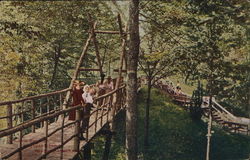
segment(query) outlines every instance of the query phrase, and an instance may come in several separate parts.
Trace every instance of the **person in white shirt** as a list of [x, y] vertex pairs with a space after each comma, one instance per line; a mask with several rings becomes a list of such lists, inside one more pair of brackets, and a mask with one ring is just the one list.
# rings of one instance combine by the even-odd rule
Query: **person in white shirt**
[[86, 132], [87, 127], [88, 129], [90, 116], [91, 109], [93, 106], [93, 97], [90, 91], [91, 91], [89, 84], [88, 86], [87, 84], [84, 88], [84, 94], [83, 92], [82, 97], [84, 101], [86, 104], [86, 106], [84, 108], [84, 112], [83, 127], [85, 130]]
[[91, 91], [89, 86], [87, 85], [86, 87], [85, 85], [84, 92], [82, 95], [83, 99], [86, 104], [88, 103], [93, 104], [93, 99], [92, 95], [90, 91]]

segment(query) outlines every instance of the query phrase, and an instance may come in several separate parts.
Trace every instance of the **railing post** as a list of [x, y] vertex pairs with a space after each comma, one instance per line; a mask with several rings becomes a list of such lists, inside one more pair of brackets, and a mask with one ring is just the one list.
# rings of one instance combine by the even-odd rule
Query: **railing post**
[[64, 124], [65, 118], [65, 114], [62, 114], [61, 116], [62, 120], [61, 127], [62, 127], [61, 132], [61, 150], [60, 159], [63, 159], [63, 146], [64, 148], [63, 144], [64, 140], [63, 141], [64, 137]]
[[48, 96], [47, 98], [47, 113], [51, 112], [50, 111], [50, 101]]
[[25, 101], [23, 101], [22, 104], [20, 111], [19, 109], [20, 117], [20, 123], [23, 123], [24, 121], [24, 112], [23, 111], [25, 107], [25, 103], [27, 106], [27, 102]]
[[99, 101], [97, 101], [97, 107], [95, 117], [95, 130], [94, 128], [96, 134], [97, 129], [97, 125], [98, 117], [99, 107], [100, 109], [99, 105]]
[[64, 109], [63, 108], [63, 102], [62, 93], [60, 93], [59, 96], [59, 100], [60, 110]]
[[[8, 115], [7, 121], [7, 125], [8, 129], [12, 128], [13, 127], [12, 118], [12, 104], [9, 104], [7, 107], [7, 117]], [[13, 135], [12, 134], [7, 137], [7, 142], [8, 144], [12, 144], [13, 142]]]
[[[43, 114], [42, 109], [42, 100], [40, 98], [39, 103], [40, 116]], [[40, 123], [40, 127], [41, 129], [44, 125], [44, 121], [41, 121]]]
[[74, 139], [74, 143], [73, 148], [74, 151], [79, 152], [79, 145], [80, 141], [79, 138], [80, 134], [79, 136], [80, 132], [80, 111], [78, 108], [76, 111], [76, 116], [75, 131], [75, 135], [76, 135]]
[[[45, 140], [43, 154], [46, 154], [47, 153], [48, 141], [48, 120], [46, 120], [45, 123], [44, 132], [45, 130]], [[46, 158], [46, 155], [43, 157]]]
[[[22, 140], [23, 134], [21, 129], [19, 139], [19, 148], [23, 147], [22, 146]], [[22, 160], [22, 149], [21, 149], [18, 154], [18, 159], [21, 160]]]
[[[104, 102], [104, 105], [101, 106], [101, 118], [100, 125], [102, 128], [103, 124], [103, 116], [105, 104]], [[105, 100], [105, 99], [104, 98], [104, 100]]]
[[107, 105], [107, 112], [106, 119], [107, 123], [109, 119], [109, 114], [111, 107], [112, 109], [112, 104], [111, 99], [112, 101], [111, 96], [108, 96], [109, 101], [108, 99], [109, 104], [108, 102]]
[[[89, 123], [85, 123], [88, 122], [89, 122], [90, 118], [90, 113], [88, 116], [88, 113], [87, 115], [85, 111], [83, 116], [83, 118], [84, 116], [83, 121], [87, 121], [83, 123], [87, 124], [86, 125], [86, 131], [85, 129], [86, 135], [86, 140], [90, 139], [89, 138]], [[86, 105], [84, 109], [86, 109], [87, 111]], [[81, 133], [82, 131], [81, 129], [80, 133], [83, 134]]]
[[[32, 119], [35, 119], [35, 107], [34, 100], [31, 100], [32, 114]], [[32, 125], [32, 132], [35, 133], [35, 125]]]

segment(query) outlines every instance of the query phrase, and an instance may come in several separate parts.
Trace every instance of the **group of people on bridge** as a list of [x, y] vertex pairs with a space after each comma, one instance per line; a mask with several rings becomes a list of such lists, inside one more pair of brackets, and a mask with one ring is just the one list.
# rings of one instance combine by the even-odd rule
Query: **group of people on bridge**
[[[115, 89], [116, 79], [112, 79], [109, 75], [108, 78], [103, 81], [103, 83], [99, 81], [94, 85], [89, 85], [85, 84], [85, 82], [77, 80], [74, 81], [71, 95], [72, 95], [73, 102], [72, 106], [75, 106], [80, 105], [84, 106], [82, 110], [80, 111], [80, 115], [83, 120], [81, 125], [81, 129], [82, 133], [79, 138], [82, 140], [86, 140], [83, 136], [83, 134], [86, 130], [89, 124], [90, 114], [92, 108], [94, 108], [93, 104], [94, 102], [94, 98], [101, 96], [110, 92], [114, 90]], [[69, 120], [76, 120], [76, 111], [74, 110], [69, 113]], [[120, 81], [121, 85], [123, 82], [123, 78], [121, 78]], [[101, 103], [106, 103], [105, 101], [101, 101]], [[101, 105], [102, 107], [102, 104], [98, 104]]]
[[159, 80], [156, 85], [161, 86], [165, 86], [164, 90], [165, 88], [167, 92], [172, 95], [179, 96], [185, 96], [187, 95], [183, 93], [181, 88], [180, 85], [179, 81], [177, 81], [177, 85], [175, 86], [174, 87], [173, 82], [168, 81], [164, 82], [161, 80]]

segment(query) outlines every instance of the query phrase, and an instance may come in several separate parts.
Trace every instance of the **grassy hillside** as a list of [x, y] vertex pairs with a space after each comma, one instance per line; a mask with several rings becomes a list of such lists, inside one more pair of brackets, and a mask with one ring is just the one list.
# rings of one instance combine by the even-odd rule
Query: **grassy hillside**
[[[205, 159], [206, 147], [206, 140], [207, 124], [203, 122], [193, 122], [188, 113], [183, 109], [171, 103], [168, 97], [164, 95], [159, 91], [154, 89], [152, 92], [152, 104], [150, 110], [150, 146], [148, 152], [143, 155], [143, 136], [144, 110], [146, 94], [146, 90], [142, 89], [138, 99], [139, 109], [138, 137], [140, 157], [144, 157], [145, 160], [200, 160]], [[231, 135], [217, 128], [212, 128], [215, 132], [212, 137], [211, 146], [211, 159], [216, 160], [236, 160], [245, 159], [249, 156], [250, 150], [250, 137], [239, 135]], [[115, 160], [124, 160], [124, 144], [125, 140], [124, 131], [124, 123], [120, 123], [120, 128], [112, 145], [110, 159]], [[99, 160], [103, 150], [104, 142], [104, 137], [96, 139], [95, 148], [93, 152], [95, 156], [93, 159]]]

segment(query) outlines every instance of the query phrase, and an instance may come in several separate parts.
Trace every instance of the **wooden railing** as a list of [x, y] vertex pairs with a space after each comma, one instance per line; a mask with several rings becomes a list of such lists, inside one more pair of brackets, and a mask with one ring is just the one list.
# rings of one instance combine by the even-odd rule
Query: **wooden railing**
[[224, 121], [223, 123], [223, 127], [231, 128], [230, 129], [230, 131], [236, 133], [245, 133], [245, 135], [249, 135], [250, 132], [249, 127], [248, 125], [244, 124], [237, 123], [229, 121]]
[[[220, 119], [221, 117], [223, 121], [222, 123], [223, 127], [229, 128], [231, 132], [238, 133], [245, 133], [247, 136], [250, 133], [249, 126], [245, 124], [239, 123], [236, 121], [237, 117], [236, 117], [223, 107], [213, 98], [212, 99], [212, 108], [218, 115], [219, 113]], [[170, 95], [172, 99], [178, 102], [182, 102], [182, 104], [190, 103], [191, 97], [187, 95], [177, 95], [174, 90], [174, 87], [172, 87], [166, 84], [157, 84], [153, 87], [155, 87], [164, 91], [168, 93], [168, 95]], [[203, 109], [208, 109], [209, 103], [209, 97], [204, 96], [203, 99], [203, 103], [206, 102], [206, 106], [208, 107], [203, 107]]]
[[[62, 106], [64, 98], [69, 89], [65, 89], [63, 90], [57, 91], [46, 94], [42, 94], [37, 96], [33, 96], [17, 100], [11, 101], [1, 102], [0, 105], [0, 109], [4, 110], [5, 108], [7, 115], [5, 116], [1, 116], [0, 119], [3, 120], [5, 119], [7, 124], [7, 128], [3, 128], [0, 132], [1, 133], [6, 130], [12, 129], [12, 128], [20, 125], [26, 122], [51, 114], [57, 111], [62, 110]], [[40, 124], [36, 123], [32, 125], [30, 131], [26, 129], [26, 132], [35, 132], [36, 128], [39, 128], [44, 126], [44, 122], [42, 121], [41, 120]], [[13, 134], [9, 134], [7, 138], [7, 142], [8, 144], [12, 144], [13, 138]], [[52, 120], [50, 121], [55, 121], [56, 119]], [[16, 121], [16, 124], [12, 123]], [[25, 134], [27, 133], [23, 133], [21, 134]]]
[[187, 95], [183, 94], [177, 94], [174, 89], [175, 88], [168, 86], [170, 85], [162, 84], [158, 84], [154, 85], [154, 87], [162, 90], [168, 93], [169, 96], [175, 101], [180, 102], [186, 104], [186, 103], [190, 103], [191, 97]]
[[[23, 150], [33, 146], [44, 141], [43, 152], [37, 159], [43, 159], [47, 157], [50, 153], [54, 152], [59, 149], [61, 150], [61, 160], [63, 156], [63, 149], [66, 144], [73, 139], [74, 144], [72, 149], [77, 152], [79, 151], [80, 147], [80, 142], [79, 135], [83, 132], [80, 127], [81, 122], [84, 121], [87, 115], [80, 116], [80, 111], [86, 106], [75, 106], [69, 107], [69, 103], [66, 109], [62, 109], [63, 95], [65, 95], [68, 89], [64, 90], [55, 92], [47, 94], [31, 97], [20, 100], [0, 103], [0, 107], [4, 105], [11, 106], [11, 108], [7, 108], [10, 113], [12, 112], [12, 108], [13, 104], [22, 102], [31, 101], [33, 105], [31, 109], [32, 117], [29, 121], [24, 121], [18, 125], [14, 126], [9, 124], [7, 129], [0, 131], [0, 138], [9, 137], [8, 144], [13, 142], [12, 134], [19, 133], [18, 147], [14, 150], [0, 158], [6, 159], [11, 157], [16, 154], [18, 154], [18, 159], [22, 160], [22, 154]], [[94, 100], [94, 104], [95, 108], [91, 113], [90, 117], [94, 117], [94, 121], [90, 123], [86, 130], [86, 141], [90, 140], [89, 139], [89, 129], [94, 126], [94, 135], [97, 131], [97, 127], [98, 125], [102, 127], [105, 125], [104, 120], [105, 118], [105, 122], [111, 121], [115, 114], [119, 112], [125, 105], [125, 99], [126, 95], [125, 86], [118, 87], [119, 88], [99, 97]], [[35, 105], [36, 104], [35, 100], [50, 96], [59, 96], [59, 100], [58, 103], [60, 103], [59, 107], [54, 108], [53, 112], [48, 110], [48, 112], [37, 115], [34, 110], [36, 110]], [[35, 128], [36, 124], [40, 124], [44, 122], [43, 131], [44, 129], [43, 137], [24, 145], [22, 139], [24, 135], [24, 130], [32, 127], [32, 131], [35, 132]], [[61, 132], [60, 145], [48, 150], [48, 138], [58, 132]], [[58, 119], [59, 116], [61, 118], [61, 122], [60, 126], [49, 133], [49, 126], [51, 119]], [[67, 139], [64, 138], [64, 129], [74, 124], [74, 134]], [[69, 123], [65, 124], [65, 119], [67, 114], [72, 111], [76, 111], [76, 120]], [[21, 114], [10, 114], [4, 118], [9, 118], [9, 123], [15, 115], [20, 115]], [[39, 106], [40, 109], [44, 106]]]

